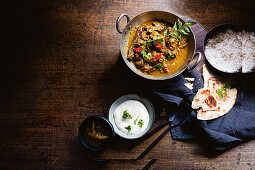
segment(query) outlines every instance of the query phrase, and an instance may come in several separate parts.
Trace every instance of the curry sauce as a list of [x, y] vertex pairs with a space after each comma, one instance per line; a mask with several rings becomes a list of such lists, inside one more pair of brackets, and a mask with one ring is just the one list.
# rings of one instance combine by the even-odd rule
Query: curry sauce
[[154, 21], [149, 21], [139, 25], [135, 26], [131, 29], [129, 38], [128, 47], [129, 51], [128, 52], [127, 59], [135, 65], [137, 69], [141, 71], [145, 74], [156, 76], [164, 76], [168, 74], [171, 74], [177, 71], [184, 63], [187, 57], [188, 53], [188, 49], [187, 38], [185, 35], [174, 36], [175, 30], [167, 24], [162, 22]]

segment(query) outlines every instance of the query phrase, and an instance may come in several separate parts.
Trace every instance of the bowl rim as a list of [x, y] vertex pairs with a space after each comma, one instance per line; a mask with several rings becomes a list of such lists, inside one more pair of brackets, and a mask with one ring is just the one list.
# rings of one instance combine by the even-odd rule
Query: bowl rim
[[[111, 122], [104, 117], [99, 115], [93, 115], [91, 116], [90, 116], [83, 120], [79, 127], [79, 129], [78, 133], [79, 139], [82, 145], [87, 149], [91, 151], [100, 151], [104, 149], [105, 149], [105, 148], [111, 141], [115, 135], [115, 133], [112, 125]], [[112, 133], [111, 134], [110, 138], [105, 145], [106, 146], [98, 147], [99, 148], [95, 147], [89, 146], [89, 144], [87, 143], [83, 133], [84, 131], [84, 127], [88, 121], [92, 120], [95, 119], [100, 119], [104, 121], [108, 124], [110, 128]]]
[[[116, 99], [111, 105], [108, 112], [108, 118], [111, 123], [116, 134], [122, 138], [130, 140], [132, 140], [140, 138], [147, 134], [150, 129], [151, 129], [154, 123], [155, 119], [155, 110], [153, 105], [150, 100], [143, 95], [139, 94], [130, 93], [121, 96]], [[147, 106], [143, 101], [144, 100], [146, 101], [151, 110], [152, 114], [149, 119], [151, 120], [151, 124], [145, 130], [139, 134], [135, 135], [124, 135], [123, 136], [124, 132], [120, 131], [116, 125], [113, 118], [113, 122], [111, 122], [111, 116], [113, 117], [114, 111], [116, 110], [112, 110], [115, 104], [119, 101], [123, 99], [124, 97], [124, 99], [118, 106], [124, 102], [128, 100], [136, 100], [142, 103], [146, 108], [150, 116], [149, 109], [148, 111]], [[141, 100], [137, 100], [137, 98], [140, 99]], [[129, 136], [131, 137], [126, 137]], [[135, 96], [136, 98], [134, 98]], [[117, 109], [117, 106], [116, 107]]]

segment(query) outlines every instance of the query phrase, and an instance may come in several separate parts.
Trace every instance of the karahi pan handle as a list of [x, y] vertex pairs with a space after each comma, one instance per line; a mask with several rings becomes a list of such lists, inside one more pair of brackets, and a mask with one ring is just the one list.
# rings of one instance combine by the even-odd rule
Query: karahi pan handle
[[192, 65], [187, 67], [187, 70], [190, 71], [192, 70], [198, 65], [202, 58], [202, 56], [201, 52], [196, 52], [194, 55], [193, 59], [197, 56], [198, 56], [196, 62]]
[[127, 24], [130, 20], [130, 18], [127, 13], [124, 13], [122, 14], [117, 18], [116, 23], [116, 28], [119, 33], [122, 34], [122, 32], [119, 27], [119, 23], [121, 19], [121, 18], [125, 16], [127, 19]]

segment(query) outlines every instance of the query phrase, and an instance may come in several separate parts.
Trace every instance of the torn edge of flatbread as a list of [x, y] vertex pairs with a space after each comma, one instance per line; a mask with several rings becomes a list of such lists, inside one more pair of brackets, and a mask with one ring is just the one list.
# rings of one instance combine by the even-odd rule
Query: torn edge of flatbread
[[217, 118], [226, 114], [234, 105], [236, 100], [237, 94], [237, 89], [234, 88], [230, 89], [226, 89], [226, 96], [222, 97], [221, 97], [217, 94], [217, 90], [224, 86], [224, 83], [221, 82], [214, 76], [209, 72], [205, 65], [203, 65], [204, 88], [200, 89], [199, 89], [192, 102], [192, 108], [195, 109], [199, 109], [197, 112], [197, 119], [204, 120], [209, 120]]
[[184, 78], [189, 82], [192, 82], [196, 79], [194, 78], [186, 77], [188, 78]]
[[184, 79], [188, 81], [188, 83], [184, 83], [184, 87], [185, 85], [189, 90], [193, 90], [193, 85], [195, 84], [191, 83], [196, 79], [194, 78], [187, 77]]
[[193, 83], [186, 83], [184, 84], [189, 90], [193, 90]]

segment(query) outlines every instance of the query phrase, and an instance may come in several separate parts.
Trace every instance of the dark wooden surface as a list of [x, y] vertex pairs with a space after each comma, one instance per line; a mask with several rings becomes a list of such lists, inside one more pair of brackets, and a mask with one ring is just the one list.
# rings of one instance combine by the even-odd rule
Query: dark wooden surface
[[[150, 82], [136, 76], [126, 68], [120, 56], [119, 45], [120, 36], [115, 29], [115, 20], [123, 12], [129, 13], [131, 18], [144, 11], [153, 10], [162, 10], [172, 12], [192, 18], [198, 21], [208, 30], [219, 24], [226, 23], [233, 23], [254, 26], [254, 6], [251, 1], [242, 1], [220, 0], [215, 1], [177, 0], [165, 1], [161, 0], [135, 1], [85, 0], [77, 1], [73, 0], [65, 1], [58, 0], [54, 1], [36, 1], [11, 1], [6, 4], [2, 4], [1, 27], [1, 43], [2, 41], [0, 71], [1, 75], [0, 122], [0, 169], [90, 169], [94, 167], [105, 169], [140, 169], [153, 158], [161, 158], [153, 164], [152, 168], [157, 169], [200, 169], [251, 169], [255, 167], [255, 145], [254, 141], [247, 142], [219, 155], [214, 154], [191, 141], [187, 142], [173, 141], [168, 133], [160, 142], [143, 160], [135, 162], [126, 159], [135, 157], [158, 136], [160, 132], [141, 144], [129, 151], [123, 151], [122, 155], [111, 152], [104, 152], [102, 156], [119, 159], [103, 163], [95, 163], [89, 159], [92, 154], [84, 150], [80, 144], [77, 135], [79, 124], [87, 117], [95, 114], [107, 116], [108, 108], [117, 97], [127, 93], [141, 91], [142, 85]], [[121, 26], [125, 25], [124, 20]]]

